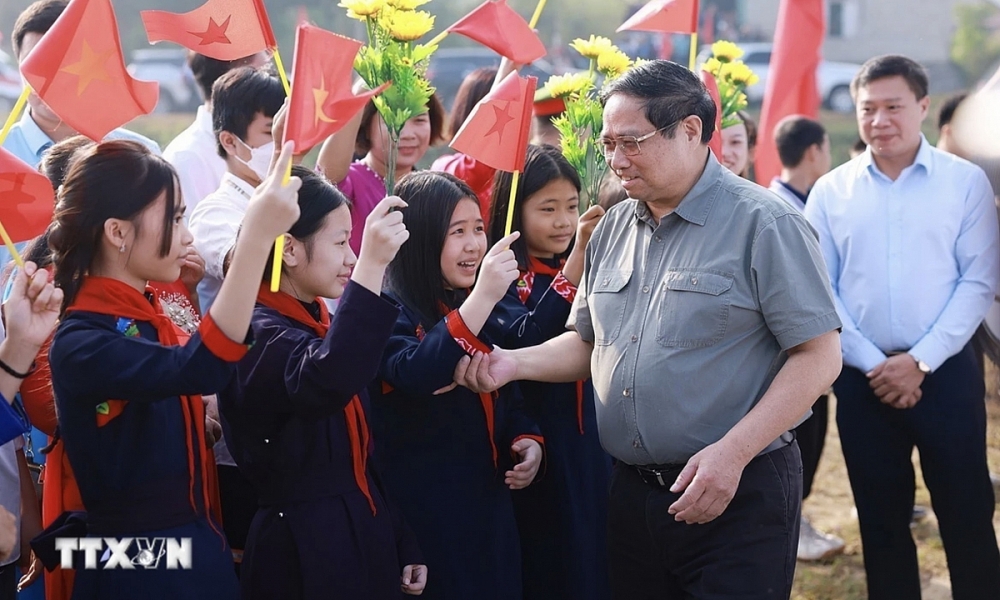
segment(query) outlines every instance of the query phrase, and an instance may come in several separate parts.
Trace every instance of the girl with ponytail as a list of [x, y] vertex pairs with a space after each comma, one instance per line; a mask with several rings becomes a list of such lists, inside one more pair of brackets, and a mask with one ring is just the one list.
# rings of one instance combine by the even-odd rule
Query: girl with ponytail
[[[86, 536], [132, 540], [123, 557], [111, 552], [108, 561], [131, 561], [136, 568], [81, 568], [76, 573], [73, 598], [237, 598], [239, 594], [231, 554], [220, 529], [213, 486], [214, 461], [206, 441], [204, 407], [200, 395], [218, 392], [228, 381], [251, 340], [248, 331], [260, 274], [275, 237], [286, 232], [298, 217], [297, 177], [282, 187], [281, 178], [291, 159], [290, 145], [285, 148], [273, 172], [252, 198], [227, 278], [217, 300], [190, 338], [169, 319], [148, 282], [177, 281], [192, 239], [183, 221], [183, 205], [172, 166], [134, 142], [114, 141], [90, 147], [72, 165], [61, 190], [49, 238], [57, 286], [63, 290], [62, 318], [52, 343], [50, 362], [60, 432], [87, 514], [58, 519], [47, 533], [67, 537], [67, 527], [84, 519]], [[154, 550], [140, 553], [137, 540], [158, 538], [189, 540], [191, 551], [173, 570]]]

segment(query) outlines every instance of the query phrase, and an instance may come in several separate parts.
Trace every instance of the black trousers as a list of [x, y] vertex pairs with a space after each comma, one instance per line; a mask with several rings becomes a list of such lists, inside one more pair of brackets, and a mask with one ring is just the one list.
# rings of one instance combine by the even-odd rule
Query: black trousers
[[[633, 600], [787, 599], [790, 595], [794, 574], [801, 502], [801, 460], [798, 445], [794, 442], [786, 447], [755, 458], [745, 468], [736, 495], [721, 516], [706, 524], [690, 525], [677, 521], [666, 511], [681, 495], [645, 483], [634, 468], [619, 462], [614, 468], [609, 504], [608, 537], [612, 599]], [[680, 472], [662, 478], [671, 483]]]
[[1000, 555], [993, 527], [994, 499], [986, 459], [984, 383], [970, 345], [923, 380], [921, 400], [911, 409], [900, 410], [879, 402], [863, 372], [846, 366], [834, 386], [837, 399], [837, 418], [846, 464], [858, 512], [870, 600], [918, 600], [921, 596], [917, 554], [909, 526], [915, 491], [915, 475], [911, 460], [914, 446], [919, 452], [924, 481], [929, 489], [951, 575], [952, 592], [955, 600], [1000, 599]]
[[[233, 550], [241, 552], [245, 549], [250, 526], [258, 507], [257, 493], [253, 485], [242, 473], [237, 467], [226, 465], [217, 465], [218, 480], [224, 531], [228, 543]], [[241, 562], [235, 562], [236, 575], [240, 575]]]
[[18, 579], [17, 575], [16, 562], [5, 566], [0, 566], [0, 600], [15, 600], [17, 594], [16, 589]]
[[817, 399], [812, 408], [812, 415], [798, 426], [795, 430], [801, 454], [803, 469], [803, 500], [809, 497], [824, 447], [829, 421], [829, 396], [825, 394]]

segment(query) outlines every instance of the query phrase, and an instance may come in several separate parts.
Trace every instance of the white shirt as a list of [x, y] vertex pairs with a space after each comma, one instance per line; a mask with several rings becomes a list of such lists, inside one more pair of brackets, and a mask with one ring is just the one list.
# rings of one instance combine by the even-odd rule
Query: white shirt
[[931, 147], [924, 138], [914, 162], [893, 181], [878, 169], [869, 150], [819, 179], [810, 194], [804, 215], [818, 232], [843, 328], [841, 339], [844, 363], [866, 373], [882, 362], [890, 351], [906, 351], [935, 370], [964, 347], [989, 310], [1000, 275], [1000, 237], [992, 190], [984, 171], [971, 163]]
[[247, 182], [228, 172], [222, 176], [221, 183], [216, 190], [200, 201], [191, 214], [189, 220], [189, 227], [194, 239], [195, 247], [206, 263], [205, 275], [198, 287], [199, 300], [202, 314], [206, 314], [219, 291], [223, 277], [223, 263], [226, 255], [235, 244], [236, 236], [255, 188]]
[[804, 212], [805, 208], [805, 203], [784, 185], [781, 182], [780, 178], [774, 177], [768, 189], [780, 197], [794, 207], [800, 212]]
[[213, 131], [212, 115], [203, 104], [198, 107], [195, 121], [172, 141], [163, 152], [163, 157], [176, 169], [187, 211], [188, 219], [200, 201], [217, 190], [226, 171], [226, 163], [218, 154], [216, 138]]

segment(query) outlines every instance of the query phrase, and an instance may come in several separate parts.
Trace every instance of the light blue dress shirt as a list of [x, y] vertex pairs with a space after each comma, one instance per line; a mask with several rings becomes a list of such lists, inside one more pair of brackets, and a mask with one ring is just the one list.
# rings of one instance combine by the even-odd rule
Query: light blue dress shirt
[[[11, 153], [24, 162], [34, 167], [38, 166], [46, 150], [54, 144], [53, 140], [44, 132], [30, 116], [30, 110], [26, 109], [18, 122], [14, 124], [3, 144], [3, 148]], [[104, 140], [124, 139], [138, 142], [148, 147], [153, 154], [161, 155], [160, 146], [154, 141], [146, 137], [119, 127], [108, 134]], [[0, 242], [0, 268], [13, 259], [7, 249]], [[27, 243], [20, 243], [15, 245], [19, 252], [23, 251]]]
[[818, 232], [843, 328], [841, 340], [845, 365], [867, 372], [883, 362], [890, 352], [908, 352], [935, 370], [966, 345], [992, 304], [1000, 275], [1000, 244], [993, 192], [985, 173], [972, 163], [938, 150], [923, 138], [916, 159], [894, 182], [878, 169], [869, 150], [821, 178], [812, 190], [804, 214]]

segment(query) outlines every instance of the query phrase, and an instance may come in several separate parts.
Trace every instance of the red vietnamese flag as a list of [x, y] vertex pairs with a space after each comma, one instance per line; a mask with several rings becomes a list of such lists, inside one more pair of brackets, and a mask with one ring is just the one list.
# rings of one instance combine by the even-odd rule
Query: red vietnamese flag
[[701, 80], [706, 87], [716, 107], [716, 116], [712, 138], [709, 143], [709, 147], [715, 154], [717, 159], [721, 161], [722, 157], [722, 149], [721, 130], [722, 114], [721, 99], [716, 80], [713, 74], [704, 69], [699, 72], [699, 76]]
[[533, 77], [522, 77], [513, 71], [495, 89], [490, 91], [475, 107], [470, 115], [453, 139], [449, 146], [493, 168], [507, 172], [522, 171], [524, 166], [537, 79]]
[[618, 28], [617, 33], [625, 30], [693, 34], [697, 32], [699, 4], [699, 0], [651, 0]]
[[269, 19], [262, 0], [208, 0], [205, 4], [189, 12], [181, 14], [155, 10], [140, 11], [149, 42], [171, 41], [200, 54], [219, 60], [228, 61], [240, 59], [258, 52], [276, 48], [277, 44]]
[[303, 23], [297, 29], [293, 71], [292, 87], [285, 139], [294, 141], [297, 153], [311, 148], [339, 130], [375, 95], [385, 89], [385, 85], [357, 96], [353, 95], [350, 88], [354, 58], [362, 46], [361, 42], [335, 34], [315, 26]]
[[0, 149], [0, 220], [14, 243], [28, 241], [42, 234], [52, 221], [54, 209], [54, 195], [52, 185], [46, 177], [6, 150]]
[[507, 5], [506, 0], [486, 0], [485, 2], [446, 30], [461, 34], [488, 47], [517, 64], [528, 64], [546, 55], [547, 51], [543, 43], [522, 17]]
[[151, 113], [158, 100], [158, 83], [133, 79], [126, 71], [114, 12], [110, 0], [70, 0], [65, 10], [22, 63], [20, 69], [24, 78], [41, 99], [66, 123], [79, 132], [96, 141], [100, 141], [110, 132], [140, 115]]
[[780, 120], [789, 115], [798, 114], [815, 119], [818, 115], [820, 100], [816, 75], [821, 58], [821, 47], [825, 29], [825, 17], [823, 0], [781, 0], [762, 108], [755, 162], [755, 172], [758, 183], [768, 187], [773, 177], [780, 175], [781, 166], [773, 136], [774, 129]]

